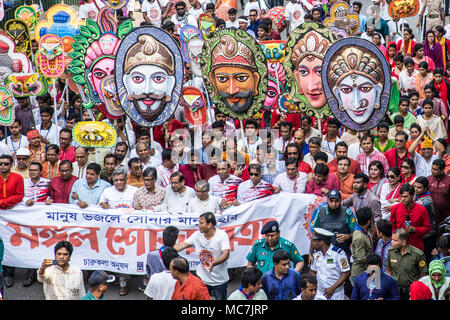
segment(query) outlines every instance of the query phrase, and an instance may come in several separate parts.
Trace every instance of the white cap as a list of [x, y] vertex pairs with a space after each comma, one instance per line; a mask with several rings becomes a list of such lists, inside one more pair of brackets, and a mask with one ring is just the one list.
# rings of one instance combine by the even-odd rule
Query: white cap
[[21, 148], [16, 152], [16, 156], [28, 156], [28, 157], [30, 156], [30, 152], [28, 148]]

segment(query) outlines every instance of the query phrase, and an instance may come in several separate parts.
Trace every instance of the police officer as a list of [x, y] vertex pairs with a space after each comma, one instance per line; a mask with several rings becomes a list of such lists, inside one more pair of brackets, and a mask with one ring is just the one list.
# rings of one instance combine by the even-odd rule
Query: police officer
[[397, 282], [399, 288], [401, 300], [409, 300], [410, 285], [414, 282], [427, 275], [428, 271], [424, 252], [409, 244], [409, 240], [410, 236], [408, 231], [402, 227], [394, 231], [392, 235], [392, 245], [389, 249], [386, 264], [386, 273], [392, 276]]
[[331, 240], [334, 235], [332, 232], [322, 228], [314, 228], [314, 233], [312, 237], [313, 259], [311, 266], [311, 274], [317, 278], [317, 292], [316, 296], [318, 300], [322, 299], [337, 300], [345, 300], [344, 287], [344, 282], [350, 277], [350, 266], [345, 252], [340, 248], [332, 244]]
[[[319, 212], [313, 224], [313, 228], [317, 228], [317, 227], [325, 229], [333, 233], [331, 240], [333, 245], [343, 249], [349, 259], [351, 254], [350, 247], [352, 240], [352, 234], [357, 225], [356, 218], [352, 210], [351, 209], [341, 205], [341, 195], [339, 191], [335, 190], [330, 190], [327, 195], [327, 205], [320, 208]], [[312, 244], [310, 247], [310, 257], [311, 259], [312, 248]]]
[[295, 271], [301, 272], [304, 265], [304, 262], [302, 257], [293, 243], [281, 237], [280, 236], [280, 231], [278, 222], [275, 219], [266, 223], [260, 233], [265, 235], [265, 237], [256, 241], [255, 242], [246, 258], [248, 261], [248, 267], [256, 267], [264, 273], [273, 269], [273, 255], [276, 251], [283, 250], [289, 253], [290, 260], [293, 262]]

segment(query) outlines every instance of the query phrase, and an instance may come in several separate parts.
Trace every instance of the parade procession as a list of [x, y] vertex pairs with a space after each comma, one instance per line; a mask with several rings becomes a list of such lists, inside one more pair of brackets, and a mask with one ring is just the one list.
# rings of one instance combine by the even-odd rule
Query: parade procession
[[[240, 300], [450, 300], [450, 120], [450, 0], [0, 0], [0, 189], [0, 300]], [[253, 305], [251, 314], [268, 312], [269, 305]], [[190, 306], [179, 315], [198, 312]]]

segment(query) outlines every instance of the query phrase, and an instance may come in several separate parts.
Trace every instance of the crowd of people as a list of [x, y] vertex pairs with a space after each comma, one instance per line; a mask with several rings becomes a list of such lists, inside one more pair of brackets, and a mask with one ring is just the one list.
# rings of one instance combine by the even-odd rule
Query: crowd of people
[[[361, 2], [351, 2], [353, 12], [359, 15], [362, 26], [357, 35], [378, 42], [392, 68], [392, 78], [399, 83], [399, 103], [374, 130], [362, 132], [347, 131], [336, 118], [319, 119], [303, 114], [286, 114], [277, 109], [259, 113], [244, 121], [235, 121], [216, 108], [213, 117], [197, 139], [181, 108], [164, 124], [150, 129], [138, 126], [126, 117], [113, 122], [119, 142], [111, 149], [86, 148], [76, 145], [71, 132], [77, 122], [93, 120], [97, 110], [83, 110], [81, 96], [70, 91], [70, 100], [55, 109], [50, 94], [35, 98], [17, 98], [15, 109], [16, 121], [2, 131], [3, 139], [0, 143], [0, 209], [7, 210], [19, 204], [27, 206], [60, 203], [76, 205], [81, 209], [96, 206], [106, 209], [123, 207], [157, 213], [164, 212], [175, 215], [193, 213], [199, 215], [198, 230], [183, 242], [178, 242], [178, 229], [172, 226], [165, 229], [163, 235], [164, 246], [147, 254], [147, 273], [140, 288], [149, 299], [224, 300], [318, 300], [325, 299], [450, 300], [450, 156], [446, 154], [448, 137], [448, 114], [450, 99], [450, 41], [445, 38], [445, 17], [442, 1], [427, 0], [420, 13], [421, 19], [428, 12], [423, 23], [424, 43], [415, 42], [412, 28], [405, 23], [386, 18], [388, 4], [383, 0], [372, 6], [369, 18], [363, 14]], [[309, 251], [300, 255], [295, 243], [282, 237], [278, 221], [270, 221], [261, 229], [262, 239], [256, 241], [247, 256], [248, 265], [239, 271], [242, 285], [229, 295], [226, 288], [230, 278], [227, 263], [231, 253], [227, 232], [216, 227], [218, 217], [228, 208], [279, 193], [304, 194], [313, 194], [327, 200], [312, 223], [313, 232]], [[237, 9], [230, 9], [228, 22], [214, 16], [221, 2], [189, 0], [191, 8], [187, 10], [186, 3], [143, 0], [141, 7], [145, 22], [175, 33], [185, 24], [195, 25], [199, 14], [204, 12], [213, 16], [217, 26], [241, 28], [260, 40], [281, 39], [281, 35], [273, 29], [272, 20], [258, 18], [281, 1], [250, 1], [243, 6], [244, 15], [237, 17]], [[43, 283], [46, 299], [102, 299], [109, 285], [117, 280], [121, 296], [127, 295], [129, 275], [109, 275], [103, 271], [90, 272], [88, 276], [69, 262], [74, 249], [70, 242], [62, 241], [54, 247], [55, 259], [44, 259], [39, 270], [28, 269], [23, 286], [28, 287], [38, 280]], [[303, 0], [291, 0], [286, 6], [287, 36], [300, 24], [307, 21], [323, 22], [335, 0], [319, 6]], [[209, 266], [200, 265], [194, 275], [181, 252], [192, 246], [198, 254], [207, 246], [215, 258]], [[0, 295], [14, 284], [15, 267], [4, 265], [0, 281]], [[33, 127], [32, 103], [39, 106], [41, 123]], [[89, 17], [90, 10], [80, 6], [80, 18]], [[65, 84], [58, 80], [59, 96]], [[4, 248], [0, 240], [0, 267]], [[158, 20], [153, 13], [155, 7], [159, 11]], [[437, 11], [443, 19], [434, 19]], [[92, 7], [93, 1], [81, 4]]]

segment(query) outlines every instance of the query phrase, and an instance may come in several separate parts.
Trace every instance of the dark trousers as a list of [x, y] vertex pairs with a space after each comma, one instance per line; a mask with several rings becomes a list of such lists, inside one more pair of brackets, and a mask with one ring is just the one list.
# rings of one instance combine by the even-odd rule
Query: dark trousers
[[[13, 278], [15, 274], [15, 267], [5, 266], [3, 266], [3, 274], [5, 277], [9, 277]], [[26, 274], [26, 279], [35, 279], [37, 276], [37, 270], [35, 269], [27, 269]]]
[[400, 300], [409, 300], [410, 298], [410, 289], [409, 285], [408, 287], [400, 287], [399, 285]]
[[215, 286], [206, 285], [208, 289], [210, 295], [214, 294], [215, 298], [215, 300], [227, 300], [227, 282], [226, 281], [225, 283]]

